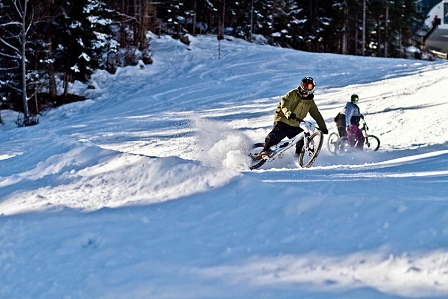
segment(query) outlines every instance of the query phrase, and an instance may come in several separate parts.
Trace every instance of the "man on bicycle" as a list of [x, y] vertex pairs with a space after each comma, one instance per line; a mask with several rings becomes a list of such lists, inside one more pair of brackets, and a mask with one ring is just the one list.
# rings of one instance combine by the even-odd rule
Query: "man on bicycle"
[[359, 128], [359, 123], [360, 119], [365, 117], [360, 113], [360, 110], [357, 104], [359, 100], [359, 96], [356, 94], [351, 95], [351, 101], [346, 103], [345, 109], [346, 119], [346, 128], [348, 141], [351, 147], [355, 147], [355, 140], [357, 140], [357, 144], [356, 146], [359, 150], [363, 151], [364, 142], [365, 140], [361, 130]]
[[[282, 98], [276, 109], [274, 116], [274, 126], [272, 130], [265, 139], [264, 149], [257, 155], [256, 159], [261, 160], [265, 156], [269, 157], [269, 153], [268, 151], [270, 147], [277, 144], [286, 137], [292, 138], [303, 131], [300, 127], [300, 121], [304, 119], [307, 116], [308, 112], [317, 123], [319, 128], [324, 134], [329, 134], [324, 120], [314, 101], [314, 91], [316, 84], [312, 77], [305, 77], [300, 81], [300, 86], [290, 91], [285, 95]], [[303, 139], [296, 144], [296, 154], [300, 154], [304, 143]]]

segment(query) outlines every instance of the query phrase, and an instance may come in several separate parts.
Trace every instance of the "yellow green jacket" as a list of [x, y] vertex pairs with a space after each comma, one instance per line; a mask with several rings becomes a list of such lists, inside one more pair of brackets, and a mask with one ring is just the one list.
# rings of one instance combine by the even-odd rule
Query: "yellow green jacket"
[[305, 100], [301, 95], [297, 89], [293, 89], [283, 96], [279, 104], [278, 105], [274, 115], [274, 122], [282, 122], [295, 127], [299, 127], [299, 122], [295, 120], [289, 120], [288, 117], [291, 113], [295, 113], [297, 117], [304, 120], [308, 113], [315, 120], [317, 124], [320, 129], [326, 129], [326, 125], [324, 120], [316, 104], [313, 99], [314, 98], [314, 94], [309, 95]]

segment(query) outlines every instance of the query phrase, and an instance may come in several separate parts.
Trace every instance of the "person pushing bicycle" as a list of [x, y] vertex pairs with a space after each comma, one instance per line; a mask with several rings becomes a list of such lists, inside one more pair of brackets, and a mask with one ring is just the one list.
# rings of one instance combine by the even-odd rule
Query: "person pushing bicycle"
[[354, 147], [355, 139], [358, 139], [357, 145], [357, 149], [362, 151], [363, 149], [365, 139], [362, 132], [359, 128], [359, 122], [361, 118], [364, 119], [364, 116], [360, 112], [360, 110], [357, 104], [359, 100], [359, 96], [356, 94], [352, 94], [350, 102], [346, 103], [345, 109], [346, 121], [346, 129], [348, 141], [351, 147]]
[[[303, 130], [299, 125], [302, 120], [309, 114], [317, 123], [322, 133], [327, 134], [329, 133], [324, 120], [314, 100], [314, 91], [316, 84], [312, 77], [304, 77], [301, 81], [299, 87], [293, 89], [283, 96], [274, 114], [274, 126], [272, 130], [265, 139], [263, 150], [256, 156], [256, 160], [261, 160], [265, 156], [269, 157], [269, 148], [274, 145], [278, 144], [284, 137], [292, 138], [302, 132]], [[304, 143], [303, 139], [296, 144], [296, 154], [300, 155]]]

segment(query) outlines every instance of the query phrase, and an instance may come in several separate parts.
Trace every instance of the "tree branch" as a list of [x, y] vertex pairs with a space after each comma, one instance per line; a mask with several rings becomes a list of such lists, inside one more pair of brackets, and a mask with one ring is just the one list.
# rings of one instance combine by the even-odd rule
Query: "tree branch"
[[16, 56], [8, 54], [1, 52], [0, 51], [0, 56], [1, 56], [13, 59], [18, 59], [21, 57], [17, 56]]
[[7, 42], [0, 37], [0, 41], [4, 43], [6, 45], [12, 49], [17, 53], [18, 53], [22, 52], [17, 48]]

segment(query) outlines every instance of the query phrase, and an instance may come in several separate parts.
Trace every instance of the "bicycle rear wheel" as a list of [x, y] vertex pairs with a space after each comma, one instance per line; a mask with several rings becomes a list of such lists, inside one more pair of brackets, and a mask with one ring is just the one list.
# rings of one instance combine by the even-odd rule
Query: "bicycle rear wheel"
[[303, 147], [301, 152], [299, 156], [299, 165], [303, 168], [309, 168], [313, 163], [318, 156], [320, 152], [323, 142], [323, 135], [321, 131], [316, 131], [309, 137], [308, 138], [308, 149], [305, 149], [305, 146]]
[[251, 163], [250, 170], [256, 169], [260, 167], [264, 164], [266, 163], [266, 159], [256, 160], [256, 156], [262, 151], [264, 147], [264, 143], [255, 143], [252, 148], [249, 152], [249, 156], [250, 156], [252, 160]]
[[376, 151], [378, 150], [380, 145], [380, 141], [379, 138], [373, 135], [369, 135], [369, 136], [365, 138], [364, 149], [366, 151]]
[[352, 147], [350, 145], [346, 136], [340, 138], [339, 139], [336, 144], [335, 150], [335, 154], [338, 155], [343, 155], [351, 152], [352, 151]]
[[332, 154], [336, 154], [336, 144], [339, 138], [339, 134], [335, 132], [334, 132], [329, 135], [328, 140], [327, 146], [330, 153]]

